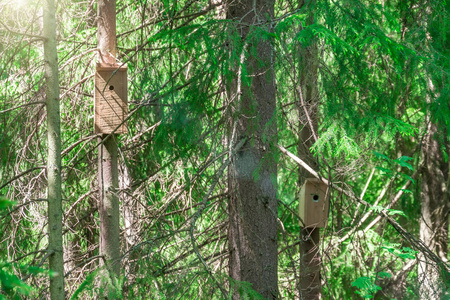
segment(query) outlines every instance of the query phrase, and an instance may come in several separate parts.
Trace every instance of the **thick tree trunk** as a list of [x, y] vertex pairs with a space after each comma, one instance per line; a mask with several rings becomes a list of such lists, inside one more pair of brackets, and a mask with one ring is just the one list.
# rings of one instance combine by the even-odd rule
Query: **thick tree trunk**
[[[245, 41], [252, 26], [263, 26], [266, 30], [270, 30], [270, 20], [273, 16], [275, 3], [271, 0], [246, 0], [240, 2], [234, 1], [228, 4], [227, 18], [239, 21], [238, 29], [242, 39], [246, 45], [249, 55], [244, 63], [247, 70], [248, 77], [251, 81], [251, 86], [244, 84], [240, 87], [236, 84], [234, 93], [239, 101], [236, 123], [235, 142], [245, 138], [246, 143], [234, 158], [229, 171], [229, 191], [230, 195], [229, 208], [229, 226], [228, 235], [230, 256], [229, 257], [229, 273], [232, 280], [248, 282], [252, 284], [252, 288], [267, 299], [274, 299], [278, 298], [277, 275], [277, 182], [277, 168], [275, 154], [275, 148], [277, 137], [275, 88], [273, 66], [273, 51], [271, 43], [260, 39], [249, 41]], [[239, 290], [235, 289], [233, 299], [240, 299]]]
[[[423, 242], [440, 257], [443, 261], [447, 261], [448, 241], [448, 226], [449, 202], [450, 200], [448, 188], [449, 176], [449, 165], [444, 159], [443, 150], [449, 154], [448, 143], [447, 147], [441, 148], [442, 144], [438, 142], [438, 126], [430, 122], [428, 126], [428, 131], [424, 139], [423, 152], [423, 159], [424, 165], [421, 176], [421, 198], [422, 202], [420, 226], [420, 237]], [[443, 299], [444, 291], [443, 283], [437, 266], [423, 259], [423, 256], [419, 262], [418, 271], [420, 286], [420, 294], [423, 299]], [[445, 136], [444, 132], [441, 136]]]
[[[103, 142], [99, 148], [98, 169], [98, 175], [100, 195], [99, 211], [100, 221], [100, 253], [106, 261], [108, 265], [108, 270], [117, 275], [120, 275], [120, 246], [119, 237], [120, 233], [119, 224], [119, 201], [117, 193], [118, 189], [118, 169], [117, 158], [118, 148], [115, 135], [108, 136], [104, 135], [101, 139]], [[100, 60], [103, 62], [114, 64], [116, 52], [116, 0], [98, 0], [98, 44], [101, 54]]]
[[49, 259], [49, 268], [55, 275], [50, 277], [50, 294], [52, 300], [64, 299], [64, 268], [62, 238], [62, 212], [61, 185], [61, 149], [59, 88], [57, 56], [56, 35], [56, 12], [54, 0], [46, 0], [44, 7], [43, 25], [44, 35], [46, 39], [44, 43], [44, 53], [46, 88], [47, 122], [48, 132], [48, 160], [47, 164], [48, 180], [48, 227], [49, 241], [48, 250], [50, 254]]

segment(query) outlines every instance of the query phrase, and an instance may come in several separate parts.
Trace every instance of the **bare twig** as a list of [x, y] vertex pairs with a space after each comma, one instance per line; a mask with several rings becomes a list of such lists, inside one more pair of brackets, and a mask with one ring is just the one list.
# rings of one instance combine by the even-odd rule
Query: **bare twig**
[[43, 36], [30, 34], [16, 31], [9, 28], [5, 23], [0, 20], [0, 24], [2, 24], [6, 30], [7, 31], [13, 34], [20, 35], [33, 38], [36, 38], [40, 40], [45, 41], [46, 39], [47, 38]]
[[[360, 198], [363, 199], [368, 187], [375, 172], [376, 168], [372, 168], [372, 170], [367, 181], [365, 186], [362, 192], [361, 193]], [[359, 212], [359, 208], [361, 204], [358, 202], [352, 222], [350, 223], [352, 227], [353, 226], [355, 222]]]
[[99, 51], [99, 48], [92, 48], [94, 49], [90, 49], [78, 55], [73, 57], [67, 61], [61, 66], [59, 67], [59, 71], [60, 71], [70, 63], [79, 59], [87, 54], [95, 51]]
[[[352, 227], [350, 231], [343, 237], [338, 241], [338, 245], [339, 244], [346, 240], [364, 223], [370, 216], [373, 212], [373, 210], [370, 210], [360, 219], [357, 225]], [[386, 184], [374, 203], [373, 206], [377, 206], [379, 203], [384, 197], [391, 183], [394, 181], [395, 177], [392, 177]], [[359, 206], [360, 205], [362, 203], [358, 202]]]
[[190, 232], [191, 242], [193, 246], [194, 251], [197, 257], [200, 261], [208, 273], [213, 279], [225, 298], [227, 298], [227, 293], [223, 287], [219, 283], [212, 273], [211, 269], [209, 267], [206, 262], [203, 258], [199, 251], [194, 234], [195, 228], [195, 224], [198, 219], [201, 215], [204, 209], [206, 208], [208, 200], [213, 191], [214, 191], [215, 187], [222, 175], [227, 166], [231, 163], [232, 156], [234, 156], [244, 144], [246, 141], [246, 139], [242, 139], [236, 146], [234, 150], [233, 150], [228, 158], [218, 171], [214, 180], [207, 193], [204, 197], [201, 205], [199, 209], [195, 213], [192, 218], [190, 228]]
[[38, 104], [45, 104], [45, 102], [43, 101], [33, 101], [35, 102], [31, 102], [21, 105], [17, 106], [1, 111], [0, 110], [0, 114], [15, 110], [20, 108], [33, 105]]
[[8, 181], [4, 184], [0, 186], [0, 190], [2, 189], [12, 182], [33, 171], [36, 170], [40, 169], [44, 169], [47, 167], [45, 166], [39, 166], [27, 170], [15, 176]]

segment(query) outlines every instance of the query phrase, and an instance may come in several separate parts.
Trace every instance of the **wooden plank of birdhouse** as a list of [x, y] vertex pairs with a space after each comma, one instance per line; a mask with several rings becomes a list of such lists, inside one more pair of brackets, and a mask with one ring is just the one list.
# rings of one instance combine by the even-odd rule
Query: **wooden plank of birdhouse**
[[94, 110], [95, 114], [94, 115], [95, 133], [109, 134], [114, 132], [118, 134], [127, 133], [127, 127], [124, 122], [128, 114], [127, 95], [127, 66], [118, 64], [97, 63], [95, 77]]
[[328, 186], [320, 180], [315, 178], [308, 178], [305, 182], [301, 189], [300, 195], [299, 208], [299, 213], [304, 223], [304, 228], [319, 227], [325, 227], [327, 222], [328, 217], [329, 203], [327, 193]]

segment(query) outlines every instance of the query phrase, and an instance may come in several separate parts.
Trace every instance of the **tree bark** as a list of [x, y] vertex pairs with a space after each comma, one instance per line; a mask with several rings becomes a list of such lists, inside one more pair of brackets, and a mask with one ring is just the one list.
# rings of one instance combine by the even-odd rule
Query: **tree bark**
[[103, 143], [99, 150], [99, 174], [100, 202], [99, 210], [100, 222], [100, 253], [104, 258], [108, 266], [108, 270], [117, 275], [120, 275], [120, 244], [119, 237], [120, 233], [119, 224], [119, 200], [117, 195], [118, 185], [118, 171], [117, 158], [118, 148], [115, 137], [113, 136], [103, 140]]
[[47, 164], [48, 180], [48, 225], [49, 243], [48, 247], [49, 255], [49, 268], [54, 273], [50, 277], [50, 296], [52, 300], [65, 299], [64, 284], [64, 268], [62, 238], [62, 212], [61, 185], [61, 148], [59, 87], [56, 36], [56, 12], [54, 0], [46, 0], [44, 5], [43, 26], [45, 39], [44, 44], [44, 58], [46, 86], [45, 85], [47, 112], [48, 146], [48, 160]]
[[[248, 56], [244, 62], [248, 77], [243, 79], [252, 81], [250, 85], [236, 83], [240, 78], [235, 80], [233, 92], [238, 102], [235, 131], [230, 140], [236, 143], [243, 139], [247, 141], [234, 158], [229, 170], [229, 228], [228, 232], [229, 252], [229, 276], [236, 281], [244, 281], [252, 284], [252, 288], [266, 299], [278, 299], [277, 276], [277, 185], [276, 181], [277, 175], [276, 152], [275, 147], [277, 138], [275, 89], [273, 65], [273, 49], [270, 41], [259, 38], [247, 40], [248, 34], [256, 26], [260, 26], [269, 31], [274, 12], [274, 0], [246, 0], [229, 2], [227, 9], [227, 18], [238, 21], [237, 28], [244, 44], [244, 51], [248, 50]], [[232, 299], [240, 299], [240, 294], [246, 294], [235, 287]]]
[[[314, 40], [308, 45], [300, 45], [299, 54], [299, 81], [298, 98], [299, 108], [300, 132], [298, 150], [298, 154], [316, 171], [318, 171], [318, 163], [311, 153], [310, 149], [317, 139], [319, 94], [317, 85], [318, 75], [318, 48], [317, 44]], [[320, 232], [319, 228], [301, 228], [299, 249], [300, 255], [300, 273], [299, 284], [297, 288], [300, 299], [311, 300], [320, 299], [321, 295], [321, 281], [320, 270], [321, 260], [319, 251], [320, 237]], [[300, 0], [299, 3], [300, 8], [304, 8], [308, 14], [307, 25], [314, 24], [314, 7], [317, 1], [304, 1]], [[302, 169], [299, 170], [299, 186], [302, 186], [305, 181], [310, 175]]]
[[[438, 126], [429, 121], [428, 131], [424, 139], [424, 143], [422, 153], [422, 157], [424, 165], [421, 176], [421, 196], [422, 204], [421, 208], [420, 235], [421, 240], [444, 261], [447, 262], [448, 240], [449, 192], [448, 193], [449, 173], [449, 166], [444, 159], [443, 151], [449, 152], [448, 144], [443, 150], [438, 140]], [[425, 299], [443, 299], [445, 289], [441, 280], [438, 266], [427, 261], [422, 257], [419, 262], [418, 269], [418, 273], [420, 285], [420, 295]], [[441, 136], [447, 137], [444, 132]]]
[[[98, 174], [100, 197], [99, 209], [100, 223], [100, 253], [107, 263], [108, 269], [112, 274], [120, 275], [120, 244], [119, 237], [120, 233], [119, 222], [119, 201], [117, 193], [118, 189], [118, 168], [117, 157], [118, 149], [116, 135], [113, 134], [109, 136], [103, 135], [100, 139], [102, 143], [99, 149], [98, 168]], [[116, 0], [98, 0], [98, 46], [100, 50], [100, 61], [112, 64], [116, 62]]]
[[98, 0], [98, 4], [97, 13], [98, 19], [97, 24], [98, 30], [97, 35], [98, 43], [98, 47], [100, 50], [101, 55], [100, 60], [104, 62], [113, 64], [115, 63], [117, 39], [116, 36], [116, 0]]

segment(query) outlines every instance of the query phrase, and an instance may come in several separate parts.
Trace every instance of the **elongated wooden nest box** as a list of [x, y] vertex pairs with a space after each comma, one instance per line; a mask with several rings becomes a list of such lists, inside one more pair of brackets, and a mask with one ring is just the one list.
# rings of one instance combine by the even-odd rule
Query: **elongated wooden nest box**
[[127, 66], [120, 64], [97, 63], [96, 67], [95, 80], [94, 107], [95, 114], [94, 115], [95, 133], [109, 134], [114, 132], [118, 134], [127, 133], [127, 128], [124, 122], [128, 114], [127, 97]]
[[305, 225], [304, 224], [304, 228], [325, 227], [328, 218], [329, 200], [328, 202], [327, 192], [328, 186], [320, 180], [316, 178], [308, 178], [305, 182], [301, 189], [300, 193], [299, 208], [299, 214]]

